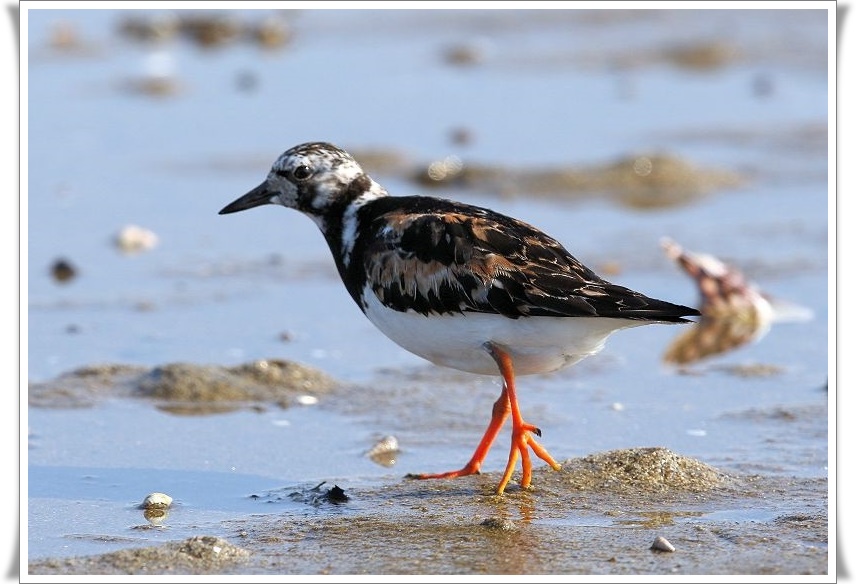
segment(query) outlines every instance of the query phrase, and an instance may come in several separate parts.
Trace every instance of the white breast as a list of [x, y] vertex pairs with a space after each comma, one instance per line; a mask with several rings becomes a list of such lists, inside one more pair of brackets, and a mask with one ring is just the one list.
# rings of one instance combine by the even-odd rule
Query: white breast
[[366, 316], [389, 338], [405, 349], [436, 364], [472, 373], [498, 375], [498, 368], [484, 346], [489, 342], [504, 348], [512, 356], [515, 372], [520, 375], [550, 372], [577, 362], [600, 351], [609, 335], [620, 329], [646, 324], [645, 321], [599, 317], [524, 317], [513, 319], [496, 314], [476, 313], [425, 316], [414, 311], [401, 312], [390, 309], [381, 303], [368, 287], [364, 292], [366, 303]]

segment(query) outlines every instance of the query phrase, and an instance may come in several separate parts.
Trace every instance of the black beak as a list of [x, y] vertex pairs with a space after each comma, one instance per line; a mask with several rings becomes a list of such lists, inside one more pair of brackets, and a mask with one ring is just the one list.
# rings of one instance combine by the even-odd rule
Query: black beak
[[246, 210], [257, 206], [274, 203], [273, 199], [277, 194], [269, 188], [266, 180], [261, 184], [225, 207], [219, 211], [220, 215], [228, 214]]

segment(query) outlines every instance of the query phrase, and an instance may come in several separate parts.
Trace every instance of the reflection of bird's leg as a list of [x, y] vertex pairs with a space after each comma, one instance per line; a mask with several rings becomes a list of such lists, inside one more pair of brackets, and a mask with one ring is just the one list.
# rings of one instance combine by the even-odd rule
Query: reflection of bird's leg
[[502, 494], [510, 480], [516, 464], [518, 455], [521, 459], [522, 469], [522, 475], [520, 483], [521, 488], [529, 488], [531, 481], [532, 465], [528, 449], [531, 448], [536, 455], [547, 463], [555, 470], [562, 468], [546, 450], [533, 438], [532, 434], [541, 435], [541, 431], [535, 426], [527, 423], [523, 420], [516, 395], [513, 366], [511, 357], [503, 349], [489, 342], [486, 346], [500, 369], [504, 382], [504, 392], [511, 410], [512, 422], [512, 432], [511, 447], [507, 464], [504, 475], [497, 488], [497, 494]]

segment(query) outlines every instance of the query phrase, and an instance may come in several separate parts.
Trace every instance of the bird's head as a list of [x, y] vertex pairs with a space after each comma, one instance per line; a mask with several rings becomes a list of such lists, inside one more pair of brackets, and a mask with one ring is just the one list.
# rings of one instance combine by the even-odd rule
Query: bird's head
[[284, 152], [274, 163], [264, 182], [222, 209], [219, 214], [228, 214], [267, 204], [277, 204], [304, 212], [324, 229], [325, 219], [335, 209], [343, 209], [351, 202], [372, 192], [378, 195], [385, 194], [382, 188], [368, 176], [350, 154], [332, 144], [321, 142], [300, 144]]

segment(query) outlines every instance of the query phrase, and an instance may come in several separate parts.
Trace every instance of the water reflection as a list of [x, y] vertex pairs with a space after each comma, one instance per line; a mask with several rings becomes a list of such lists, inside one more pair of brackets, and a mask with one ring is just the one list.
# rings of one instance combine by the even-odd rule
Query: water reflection
[[668, 527], [674, 525], [678, 520], [688, 518], [698, 518], [703, 516], [704, 512], [694, 511], [675, 511], [667, 510], [665, 511], [640, 511], [636, 512], [636, 517], [626, 519], [616, 520], [615, 523], [621, 526], [636, 526], [648, 529], [654, 529], [662, 527]]
[[481, 558], [493, 573], [503, 574], [508, 573], [543, 573], [545, 569], [539, 556], [530, 552], [538, 543], [538, 532], [526, 528], [536, 518], [536, 506], [535, 501], [529, 492], [520, 492], [520, 499], [500, 496], [492, 496], [488, 499], [492, 508], [492, 517], [481, 522], [482, 531], [472, 540], [472, 544], [478, 546]]
[[165, 521], [169, 514], [168, 509], [145, 509], [143, 513], [144, 517], [152, 527], [163, 527]]

